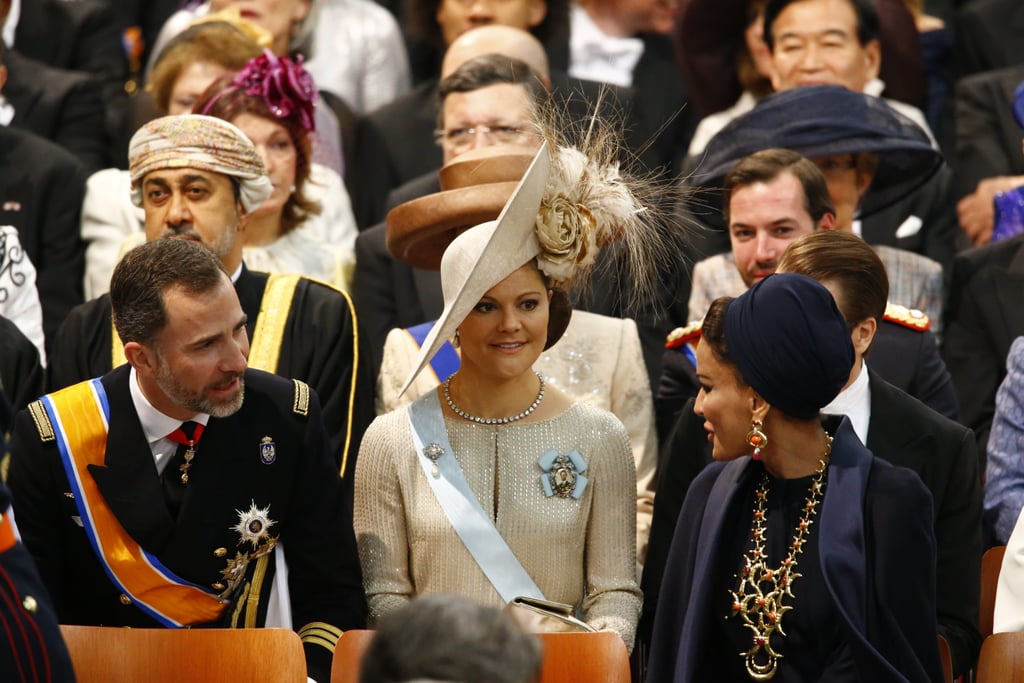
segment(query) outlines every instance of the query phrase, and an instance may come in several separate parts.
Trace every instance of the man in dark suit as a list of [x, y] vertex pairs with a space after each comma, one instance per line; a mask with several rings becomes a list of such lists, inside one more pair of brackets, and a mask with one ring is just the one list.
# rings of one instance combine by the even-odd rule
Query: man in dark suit
[[1024, 316], [1021, 312], [1021, 293], [1024, 289], [1024, 234], [998, 242], [979, 247], [960, 254], [955, 261], [947, 305], [946, 321], [947, 325], [942, 352], [953, 379], [964, 424], [975, 431], [980, 452], [984, 456], [995, 408], [995, 394], [1006, 373], [1005, 365], [1010, 346], [1016, 337], [1024, 335]]
[[[33, 403], [16, 417], [9, 482], [18, 502], [19, 525], [63, 623], [142, 627], [212, 625], [225, 627], [294, 626], [304, 643], [310, 677], [327, 682], [335, 643], [344, 630], [365, 626], [366, 608], [351, 518], [327, 441], [317, 396], [305, 383], [247, 368], [246, 317], [223, 263], [207, 247], [186, 239], [161, 239], [131, 250], [115, 270], [110, 288], [115, 323], [128, 363], [98, 378], [72, 386]], [[229, 179], [208, 186], [211, 196], [232, 192]]]
[[964, 2], [955, 19], [954, 67], [958, 78], [1024, 63], [1024, 46], [1020, 39], [1024, 26], [1024, 5], [1014, 0], [974, 0], [970, 2]]
[[106, 134], [105, 109], [99, 88], [99, 80], [91, 74], [62, 70], [23, 56], [14, 50], [6, 50], [0, 42], [0, 91], [7, 102], [13, 109], [13, 117], [8, 125], [29, 131], [54, 142], [75, 155], [90, 172], [110, 167], [110, 137]]
[[956, 88], [956, 196], [961, 198], [957, 205], [960, 223], [973, 245], [987, 244], [990, 240], [995, 222], [994, 199], [996, 194], [1024, 185], [1024, 158], [1019, 151], [1023, 130], [1013, 112], [1017, 88], [1024, 79], [1024, 65], [1016, 65], [995, 71], [975, 74], [960, 80]]
[[[534, 134], [516, 135], [504, 140], [491, 133], [468, 136], [459, 132], [500, 123], [509, 129], [529, 125], [534, 107], [546, 97], [535, 72], [525, 62], [509, 57], [480, 56], [469, 60], [442, 81], [440, 88], [441, 107], [440, 128], [445, 132], [437, 149], [443, 157], [438, 161], [448, 164], [467, 151], [499, 144], [516, 147], [531, 155], [541, 143]], [[409, 327], [437, 318], [443, 309], [439, 272], [415, 268], [393, 258], [386, 249], [386, 226], [382, 223], [360, 234], [356, 241], [355, 298], [375, 355], [379, 359], [388, 332], [395, 327]], [[428, 171], [391, 192], [388, 199], [388, 209], [414, 199], [442, 191], [437, 169]]]
[[47, 349], [51, 347], [58, 328], [70, 310], [83, 301], [84, 244], [79, 236], [80, 214], [85, 192], [86, 171], [73, 155], [55, 144], [22, 130], [0, 126], [0, 225], [13, 225], [18, 231], [21, 244], [37, 272], [37, 288], [42, 310]]
[[[884, 266], [868, 245], [849, 234], [816, 232], [793, 243], [783, 257], [778, 270], [808, 275], [826, 284], [851, 328], [855, 358], [849, 381], [837, 398], [822, 412], [848, 415], [858, 436], [875, 456], [917, 472], [932, 494], [937, 550], [937, 602], [939, 630], [951, 647], [954, 673], [958, 675], [973, 667], [981, 641], [977, 626], [981, 549], [981, 477], [974, 439], [970, 430], [942, 416], [890, 384], [869, 367], [877, 322], [886, 306], [887, 282]], [[646, 599], [641, 634], [649, 631], [673, 532], [690, 481], [712, 460], [701, 417], [694, 415], [692, 398], [681, 412], [663, 451], [650, 542], [642, 585]]]
[[[77, 0], [71, 3], [60, 0], [22, 0], [14, 33], [14, 42], [10, 46], [23, 55], [59, 69], [87, 72], [94, 75], [101, 83], [102, 99], [106, 114], [107, 135], [116, 133], [125, 120], [128, 103], [125, 91], [125, 61], [121, 47], [121, 40], [110, 3], [103, 0]], [[10, 0], [0, 0], [0, 12], [3, 7]]]
[[44, 375], [38, 351], [35, 346], [12, 321], [0, 315], [0, 391], [17, 411], [21, 409], [42, 394], [44, 386]]
[[[353, 305], [347, 295], [328, 286], [301, 277], [250, 272], [242, 262], [243, 234], [249, 214], [270, 195], [270, 183], [264, 166], [250, 140], [230, 123], [209, 117], [164, 117], [146, 124], [133, 138], [130, 159], [134, 201], [145, 210], [147, 240], [166, 236], [181, 236], [203, 242], [217, 253], [233, 277], [237, 294], [247, 315], [247, 328], [253, 345], [249, 366], [309, 382], [321, 397], [331, 446], [350, 494], [352, 469], [363, 431], [374, 416], [374, 382], [365, 341], [361, 341]], [[111, 330], [111, 299], [106, 294], [71, 311], [49, 357], [48, 386], [55, 390], [104, 373], [124, 361]], [[210, 188], [223, 183], [237, 189], [214, 199]]]

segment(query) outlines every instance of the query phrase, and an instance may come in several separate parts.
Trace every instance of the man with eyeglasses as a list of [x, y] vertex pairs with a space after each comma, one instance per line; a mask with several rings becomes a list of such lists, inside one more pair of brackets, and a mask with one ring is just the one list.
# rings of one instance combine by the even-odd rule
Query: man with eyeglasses
[[[497, 144], [512, 145], [532, 154], [541, 143], [531, 124], [535, 104], [547, 97], [542, 75], [522, 60], [507, 56], [485, 55], [468, 61], [443, 80], [439, 88], [439, 113], [435, 138], [442, 151], [445, 165], [467, 151]], [[383, 223], [361, 233], [356, 240], [355, 301], [362, 325], [379, 361], [388, 331], [397, 327], [410, 327], [438, 317], [444, 308], [437, 272], [414, 269], [392, 258], [385, 245], [385, 227]], [[389, 206], [440, 191], [438, 173], [432, 172], [405, 184], [392, 193]], [[529, 58], [533, 39], [523, 31], [525, 39], [522, 56]], [[487, 27], [476, 31], [515, 31], [506, 27]], [[535, 48], [544, 64], [543, 50], [537, 42]]]

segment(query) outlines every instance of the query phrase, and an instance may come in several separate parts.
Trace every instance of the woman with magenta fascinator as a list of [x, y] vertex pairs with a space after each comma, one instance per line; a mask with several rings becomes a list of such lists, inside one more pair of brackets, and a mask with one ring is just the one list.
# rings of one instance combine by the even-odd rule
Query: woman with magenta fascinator
[[243, 258], [248, 267], [258, 271], [301, 274], [347, 289], [354, 261], [353, 249], [356, 230], [347, 199], [337, 212], [325, 216], [322, 204], [316, 199], [331, 179], [329, 170], [312, 163], [311, 153], [315, 128], [314, 104], [316, 89], [312, 79], [303, 67], [301, 56], [294, 61], [265, 50], [235, 75], [222, 77], [213, 83], [194, 104], [193, 112], [217, 117], [233, 123], [251, 139], [262, 158], [273, 187], [271, 197], [247, 217]]

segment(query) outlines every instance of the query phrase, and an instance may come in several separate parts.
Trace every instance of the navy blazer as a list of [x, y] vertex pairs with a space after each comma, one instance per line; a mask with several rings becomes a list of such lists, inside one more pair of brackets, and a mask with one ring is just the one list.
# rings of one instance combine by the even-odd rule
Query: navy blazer
[[[935, 543], [932, 528], [931, 496], [914, 472], [878, 460], [861, 444], [846, 417], [836, 427], [833, 419], [834, 438], [826, 489], [819, 520], [819, 560], [828, 591], [834, 601], [859, 677], [869, 681], [930, 682], [943, 679], [938, 652], [935, 600]], [[747, 504], [738, 493], [755, 471], [747, 457], [709, 465], [693, 483], [682, 509], [669, 555], [655, 620], [647, 680], [652, 683], [691, 683], [696, 670], [714, 600], [708, 591], [690, 589], [711, 584], [715, 573], [723, 570], [713, 564], [720, 543], [731, 534], [721, 523], [732, 507]]]

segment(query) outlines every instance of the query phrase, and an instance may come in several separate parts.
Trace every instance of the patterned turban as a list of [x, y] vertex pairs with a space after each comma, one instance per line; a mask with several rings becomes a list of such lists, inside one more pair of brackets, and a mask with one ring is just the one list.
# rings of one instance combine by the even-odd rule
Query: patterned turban
[[142, 180], [149, 172], [165, 169], [195, 168], [238, 178], [240, 186], [240, 198], [246, 213], [259, 207], [272, 193], [272, 186], [261, 158], [247, 136], [235, 126], [221, 119], [208, 116], [190, 114], [163, 117], [145, 124], [132, 138], [129, 148], [129, 167], [132, 185], [132, 200], [135, 205], [142, 207]]

